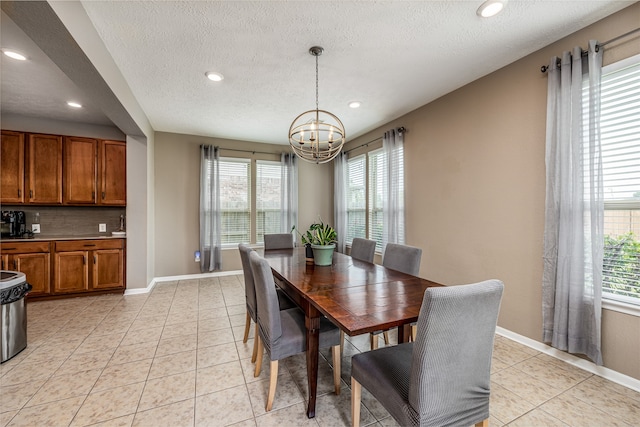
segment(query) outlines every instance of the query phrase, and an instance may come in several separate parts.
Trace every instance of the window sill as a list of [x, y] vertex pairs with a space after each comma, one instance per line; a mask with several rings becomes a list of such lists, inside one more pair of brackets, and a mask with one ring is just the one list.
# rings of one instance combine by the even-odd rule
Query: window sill
[[631, 304], [610, 299], [602, 298], [602, 309], [605, 309], [622, 313], [627, 314], [633, 316], [640, 317], [640, 305]]

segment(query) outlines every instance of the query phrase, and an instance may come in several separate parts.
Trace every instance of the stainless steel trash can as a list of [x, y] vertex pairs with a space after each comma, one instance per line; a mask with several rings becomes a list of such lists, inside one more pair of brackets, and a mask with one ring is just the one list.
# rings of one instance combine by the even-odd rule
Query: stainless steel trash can
[[25, 273], [1, 270], [0, 273], [0, 363], [7, 361], [23, 350], [27, 345], [27, 316], [25, 302], [24, 298], [32, 288], [26, 281]]

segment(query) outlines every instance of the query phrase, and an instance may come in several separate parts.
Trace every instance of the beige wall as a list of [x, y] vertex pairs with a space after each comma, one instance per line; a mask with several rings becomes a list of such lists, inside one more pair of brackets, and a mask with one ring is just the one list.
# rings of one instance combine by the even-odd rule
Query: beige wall
[[[590, 38], [605, 41], [636, 28], [640, 22], [640, 4], [636, 4], [612, 16], [439, 99], [349, 143], [353, 147], [380, 136], [388, 128], [405, 125], [406, 215], [407, 243], [423, 248], [421, 276], [447, 284], [460, 284], [495, 278], [503, 280], [506, 286], [498, 325], [535, 340], [541, 340], [541, 310], [542, 251], [545, 193], [545, 133], [547, 77], [540, 72], [540, 66], [548, 63], [550, 57], [571, 49], [575, 45], [586, 46]], [[603, 354], [605, 366], [640, 380], [640, 318], [605, 310], [603, 317]], [[607, 46], [604, 56], [605, 64], [640, 52], [640, 43], [634, 38]]]
[[[288, 145], [273, 145], [178, 134], [156, 132], [155, 137], [155, 267], [155, 277], [182, 275], [200, 273], [198, 263], [194, 262], [194, 252], [199, 248], [199, 196], [200, 144], [209, 144], [220, 146], [222, 156], [251, 157], [251, 154], [225, 150], [231, 148], [256, 151], [252, 158], [270, 160], [278, 160], [281, 152], [290, 150]], [[324, 219], [331, 220], [333, 209], [332, 166], [311, 164], [299, 161], [299, 226], [306, 229], [319, 215]], [[223, 250], [222, 257], [223, 270], [241, 270], [238, 250]]]

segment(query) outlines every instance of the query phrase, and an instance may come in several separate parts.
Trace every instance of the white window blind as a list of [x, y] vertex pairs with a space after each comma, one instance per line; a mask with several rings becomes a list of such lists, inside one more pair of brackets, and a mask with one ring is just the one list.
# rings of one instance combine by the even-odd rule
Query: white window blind
[[604, 190], [605, 200], [604, 227], [605, 240], [603, 272], [603, 297], [636, 304], [640, 304], [640, 55], [607, 67], [603, 71], [601, 90], [601, 114], [600, 127], [602, 150]]
[[368, 213], [369, 217], [368, 226], [368, 238], [376, 241], [376, 250], [381, 252], [382, 248], [384, 226], [383, 223], [383, 213], [385, 193], [385, 178], [384, 174], [386, 166], [386, 156], [383, 150], [377, 150], [368, 153], [369, 161], [369, 175], [368, 179], [369, 185], [369, 208]]
[[283, 207], [281, 206], [282, 200], [282, 167], [280, 162], [266, 161], [262, 161], [258, 160], [256, 164], [256, 241], [260, 243], [264, 242], [264, 234], [281, 233], [281, 218]]
[[251, 198], [250, 190], [251, 186], [251, 174], [250, 161], [247, 159], [220, 158], [220, 195], [221, 217], [221, 244], [228, 244], [246, 243], [250, 242]]
[[345, 244], [350, 245], [355, 237], [366, 238], [366, 205], [367, 201], [366, 196], [366, 159], [364, 155], [361, 155], [347, 160], [347, 175], [345, 179], [347, 187], [346, 193], [347, 226]]

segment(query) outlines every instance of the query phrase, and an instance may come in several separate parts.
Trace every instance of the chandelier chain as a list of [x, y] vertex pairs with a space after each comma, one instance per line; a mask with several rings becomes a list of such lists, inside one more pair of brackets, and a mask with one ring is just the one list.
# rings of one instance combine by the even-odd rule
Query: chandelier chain
[[319, 97], [319, 93], [318, 86], [319, 88], [318, 77], [318, 56], [320, 55], [315, 55], [316, 65], [316, 110], [320, 109], [319, 108], [319, 100], [318, 102]]

